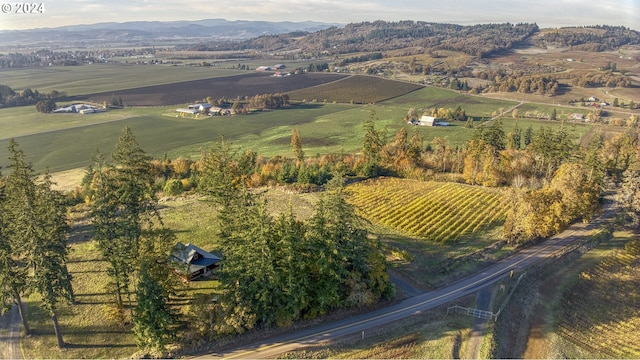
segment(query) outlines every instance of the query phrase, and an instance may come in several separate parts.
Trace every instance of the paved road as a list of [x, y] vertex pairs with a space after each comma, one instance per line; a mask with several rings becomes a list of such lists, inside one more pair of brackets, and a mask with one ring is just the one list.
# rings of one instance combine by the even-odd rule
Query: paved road
[[4, 315], [0, 317], [0, 359], [20, 359], [22, 358], [19, 345], [20, 337], [20, 332], [21, 322], [17, 306], [14, 305], [13, 308]]
[[479, 273], [468, 277], [437, 290], [425, 293], [412, 297], [392, 306], [301, 331], [265, 340], [227, 352], [213, 353], [198, 357], [199, 359], [224, 358], [265, 358], [311, 346], [327, 340], [333, 340], [351, 334], [358, 333], [415, 315], [473, 293], [488, 285], [492, 284], [509, 275], [512, 270], [517, 271], [522, 270], [549, 256], [561, 250], [573, 242], [587, 235], [601, 224], [605, 219], [614, 213], [610, 207], [603, 216], [588, 224], [581, 223], [573, 225], [566, 231], [537, 245], [525, 249], [485, 269]]

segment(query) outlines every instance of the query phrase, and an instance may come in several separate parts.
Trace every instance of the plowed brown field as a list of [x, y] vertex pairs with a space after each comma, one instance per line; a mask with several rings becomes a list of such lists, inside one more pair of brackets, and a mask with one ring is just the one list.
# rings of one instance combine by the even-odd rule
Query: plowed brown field
[[214, 99], [226, 98], [233, 99], [239, 96], [247, 96], [251, 97], [260, 94], [282, 93], [328, 83], [342, 78], [347, 75], [332, 73], [311, 73], [278, 77], [274, 77], [272, 73], [261, 73], [260, 72], [225, 77], [206, 79], [120, 90], [116, 92], [97, 93], [79, 96], [74, 100], [82, 100], [100, 103], [104, 101], [110, 103], [114, 96], [121, 97], [125, 104], [131, 106], [157, 106], [182, 104], [201, 101], [210, 95]]

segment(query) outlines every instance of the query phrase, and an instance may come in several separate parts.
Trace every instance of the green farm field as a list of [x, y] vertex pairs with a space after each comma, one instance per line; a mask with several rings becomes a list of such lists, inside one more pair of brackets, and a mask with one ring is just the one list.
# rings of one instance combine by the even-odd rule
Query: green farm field
[[185, 81], [228, 76], [248, 73], [245, 71], [204, 67], [157, 65], [100, 64], [99, 64], [62, 67], [48, 67], [4, 70], [0, 71], [1, 83], [10, 87], [16, 91], [20, 91], [27, 87], [42, 92], [49, 92], [53, 90], [64, 91], [70, 96], [128, 89], [146, 86], [166, 84]]
[[[491, 114], [517, 103], [480, 97], [464, 96], [448, 90], [433, 88], [423, 88], [403, 96], [373, 105], [328, 104], [314, 103], [298, 104], [284, 110], [258, 112], [247, 116], [187, 118], [175, 117], [175, 107], [148, 107], [128, 108], [90, 115], [72, 114], [38, 114], [32, 106], [4, 109], [0, 110], [0, 166], [6, 161], [8, 140], [13, 137], [18, 141], [28, 160], [32, 162], [36, 170], [41, 171], [48, 167], [52, 173], [87, 166], [90, 162], [91, 154], [97, 149], [107, 154], [111, 152], [123, 128], [128, 125], [134, 132], [139, 142], [150, 155], [160, 159], [165, 153], [171, 158], [183, 157], [198, 158], [201, 152], [223, 136], [235, 146], [252, 149], [262, 156], [286, 155], [291, 157], [290, 136], [292, 127], [298, 128], [302, 137], [304, 151], [311, 156], [318, 154], [360, 151], [363, 130], [361, 123], [373, 114], [376, 119], [376, 126], [386, 130], [389, 137], [401, 127], [406, 127], [409, 133], [416, 131], [424, 137], [426, 143], [437, 137], [445, 138], [454, 146], [463, 145], [473, 130], [465, 128], [463, 123], [454, 122], [449, 127], [417, 127], [405, 124], [402, 118], [409, 108], [425, 110], [435, 106], [444, 107], [462, 106], [470, 116], [487, 119]], [[544, 126], [556, 126], [557, 122], [518, 119], [518, 126], [523, 129], [530, 125], [535, 129]], [[509, 132], [515, 124], [515, 119], [503, 118], [504, 132]], [[578, 138], [588, 131], [590, 125], [576, 124], [575, 128]]]
[[[175, 118], [175, 106], [133, 107], [91, 115], [69, 114], [43, 114], [36, 112], [33, 106], [0, 109], [0, 167], [7, 160], [7, 140], [14, 137], [38, 172], [48, 168], [53, 172], [85, 167], [90, 163], [91, 154], [97, 149], [110, 154], [124, 126], [131, 127], [144, 149], [153, 156], [159, 158], [163, 156], [197, 158], [202, 151], [223, 136], [236, 146], [251, 149], [263, 156], [291, 155], [290, 136], [292, 126], [301, 132], [304, 151], [309, 155], [357, 151], [361, 148], [362, 122], [373, 115], [376, 119], [376, 126], [385, 130], [390, 137], [403, 125], [410, 132], [419, 132], [427, 143], [438, 137], [444, 138], [454, 146], [463, 145], [473, 131], [456, 122], [447, 127], [416, 127], [405, 124], [401, 117], [414, 107], [419, 113], [434, 107], [462, 107], [468, 115], [478, 119], [488, 119], [494, 114], [517, 105], [515, 101], [465, 95], [445, 89], [418, 86], [375, 77], [357, 76], [302, 90], [323, 94], [331, 93], [340, 84], [344, 87], [345, 97], [372, 82], [388, 90], [386, 97], [391, 99], [371, 105], [351, 105], [346, 98], [338, 104], [317, 102], [299, 104], [285, 110], [257, 112], [247, 116], [201, 118]], [[3, 81], [16, 89], [27, 86], [45, 91], [56, 89], [74, 94], [82, 94], [161, 84], [207, 77], [236, 75], [244, 72], [183, 66], [147, 65], [100, 65], [8, 71], [3, 71]], [[520, 119], [517, 124], [523, 129], [530, 125], [535, 128], [554, 123]], [[503, 120], [506, 133], [516, 124], [509, 118]], [[578, 134], [586, 133], [588, 126], [576, 126]]]

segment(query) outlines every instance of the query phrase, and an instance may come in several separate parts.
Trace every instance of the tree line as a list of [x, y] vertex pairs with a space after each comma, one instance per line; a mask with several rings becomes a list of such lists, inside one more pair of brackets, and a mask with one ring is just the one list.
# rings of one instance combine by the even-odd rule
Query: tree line
[[201, 335], [214, 338], [224, 335], [242, 333], [257, 327], [284, 326], [297, 320], [313, 318], [338, 308], [370, 305], [394, 293], [377, 240], [369, 236], [356, 216], [352, 207], [346, 202], [343, 188], [344, 180], [339, 174], [330, 181], [325, 194], [315, 207], [314, 215], [304, 223], [296, 218], [292, 209], [274, 219], [265, 210], [266, 203], [257, 194], [246, 187], [239, 157], [222, 141], [213, 147], [204, 157], [203, 177], [199, 183], [199, 190], [208, 195], [218, 214], [218, 231], [221, 250], [224, 255], [224, 263], [219, 272], [223, 292], [216, 303], [210, 303], [206, 310], [206, 318], [214, 320], [200, 326]]
[[31, 334], [22, 297], [34, 292], [41, 296], [41, 306], [51, 318], [58, 345], [62, 349], [65, 345], [58, 321], [58, 311], [61, 303], [74, 301], [71, 276], [68, 271], [66, 263], [69, 252], [67, 240], [70, 229], [66, 217], [66, 199], [60, 192], [53, 190], [50, 176], [46, 173], [41, 178], [36, 175], [31, 165], [25, 161], [24, 154], [15, 140], [11, 139], [9, 143], [10, 161], [9, 174], [4, 176], [0, 173], [0, 313], [4, 314], [14, 303], [18, 307], [24, 331], [27, 336]]
[[66, 97], [66, 93], [60, 91], [54, 90], [48, 93], [42, 93], [37, 90], [34, 90], [30, 88], [26, 88], [20, 92], [16, 92], [9, 86], [0, 84], [0, 107], [10, 107], [32, 105], [42, 102], [42, 104], [47, 103], [53, 103], [55, 109], [55, 104], [54, 100]]

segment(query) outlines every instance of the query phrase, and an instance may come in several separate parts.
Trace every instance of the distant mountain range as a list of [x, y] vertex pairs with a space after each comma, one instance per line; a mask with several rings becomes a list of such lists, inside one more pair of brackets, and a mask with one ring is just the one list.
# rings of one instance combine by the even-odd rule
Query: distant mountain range
[[51, 28], [0, 31], [0, 44], [13, 47], [61, 44], [70, 46], [98, 44], [117, 44], [154, 45], [162, 43], [231, 40], [245, 40], [264, 35], [270, 35], [295, 32], [314, 32], [334, 26], [341, 26], [341, 24], [334, 24], [308, 21], [302, 22], [290, 22], [246, 21], [242, 20], [232, 21], [221, 19], [208, 19], [193, 21], [141, 21], [117, 23], [113, 22], [84, 25], [76, 25]]

